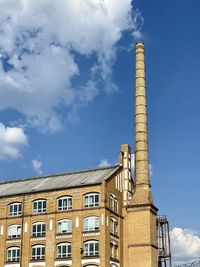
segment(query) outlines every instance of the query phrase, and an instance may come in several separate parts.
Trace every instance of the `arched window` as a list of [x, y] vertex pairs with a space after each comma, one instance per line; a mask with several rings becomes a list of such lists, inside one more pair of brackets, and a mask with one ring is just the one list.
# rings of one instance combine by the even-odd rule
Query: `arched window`
[[118, 236], [118, 221], [117, 223], [116, 219], [112, 218], [110, 220], [110, 232], [115, 235]]
[[43, 245], [36, 245], [32, 246], [32, 252], [31, 256], [33, 260], [38, 259], [44, 259], [45, 257], [45, 246]]
[[21, 225], [10, 225], [8, 228], [8, 237], [9, 239], [16, 238], [20, 238], [21, 236]]
[[99, 218], [94, 216], [90, 216], [92, 217], [88, 217], [84, 218], [84, 231], [95, 231], [99, 230]]
[[90, 194], [86, 194], [84, 197], [84, 207], [95, 207], [99, 206], [99, 193], [88, 193]]
[[13, 203], [9, 205], [9, 215], [12, 216], [18, 216], [22, 214], [22, 203]]
[[20, 248], [18, 247], [11, 247], [7, 249], [7, 261], [10, 262], [19, 262], [20, 258]]
[[39, 199], [34, 201], [33, 202], [33, 213], [41, 213], [46, 212], [46, 200], [44, 199]]
[[32, 236], [45, 236], [46, 232], [46, 224], [43, 222], [35, 222], [37, 223], [33, 223], [32, 226]]
[[117, 260], [119, 258], [118, 251], [118, 247], [119, 246], [115, 245], [115, 256]]
[[57, 226], [57, 233], [60, 234], [67, 233], [71, 233], [72, 231], [72, 220], [70, 219], [61, 219], [63, 220], [59, 220]]
[[114, 247], [113, 243], [110, 243], [110, 254], [111, 258], [114, 258]]
[[98, 256], [99, 254], [99, 242], [96, 240], [90, 240], [85, 242], [84, 243], [84, 256]]
[[116, 197], [112, 194], [111, 194], [109, 198], [109, 203], [110, 209], [117, 213], [118, 213], [118, 201]]
[[116, 259], [118, 259], [118, 246], [115, 244], [114, 243], [110, 243], [110, 254], [111, 258]]
[[71, 243], [61, 243], [57, 245], [57, 258], [67, 258], [71, 257]]
[[64, 196], [66, 197], [62, 197], [58, 199], [58, 210], [62, 211], [72, 209], [72, 197], [70, 196]]

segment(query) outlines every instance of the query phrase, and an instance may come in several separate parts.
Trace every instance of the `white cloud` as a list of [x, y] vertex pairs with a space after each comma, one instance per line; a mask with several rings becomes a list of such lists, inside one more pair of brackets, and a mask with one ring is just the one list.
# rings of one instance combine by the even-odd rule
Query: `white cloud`
[[185, 229], [174, 227], [171, 232], [170, 234], [171, 238], [172, 250], [172, 254], [173, 260], [175, 264], [179, 264], [194, 260], [198, 258], [200, 258], [200, 237], [194, 233], [191, 229]]
[[7, 127], [2, 123], [0, 123], [0, 159], [5, 159], [9, 158], [12, 159], [16, 159], [22, 156], [21, 152], [23, 148], [27, 145], [28, 141], [27, 142], [27, 137], [25, 134], [23, 129], [22, 128], [12, 127]]
[[[1, 34], [0, 43], [0, 59], [3, 63], [0, 67], [0, 90], [1, 94], [0, 103], [0, 109], [14, 108], [23, 114], [29, 125], [42, 129], [48, 129], [55, 131], [62, 127], [62, 119], [60, 107], [70, 109], [75, 113], [78, 108], [86, 103], [91, 102], [98, 93], [99, 89], [98, 80], [103, 81], [107, 92], [118, 90], [112, 82], [112, 66], [116, 55], [116, 51], [115, 47], [125, 30], [130, 30], [138, 36], [141, 28], [141, 13], [135, 12], [132, 19], [132, 7], [131, 0], [117, 0], [113, 1], [107, 0], [41, 0], [36, 0], [32, 1], [26, 0], [0, 0], [0, 30]], [[86, 83], [77, 88], [72, 88], [72, 78], [81, 74], [81, 70], [78, 65], [75, 58], [74, 53], [78, 53], [86, 59], [95, 54], [96, 61], [93, 66], [89, 68], [90, 76]]]
[[42, 169], [41, 171], [42, 163], [43, 162], [41, 162], [36, 159], [32, 160], [32, 166], [35, 171], [39, 174], [42, 174]]
[[111, 166], [111, 162], [110, 164], [109, 161], [106, 159], [102, 159], [99, 164], [98, 167], [107, 167]]
[[141, 31], [142, 28], [144, 23], [144, 19], [140, 12], [138, 11], [140, 10], [136, 10], [134, 13], [133, 20], [133, 25], [134, 31], [132, 33], [133, 37], [138, 41], [142, 39], [143, 37], [143, 35]]

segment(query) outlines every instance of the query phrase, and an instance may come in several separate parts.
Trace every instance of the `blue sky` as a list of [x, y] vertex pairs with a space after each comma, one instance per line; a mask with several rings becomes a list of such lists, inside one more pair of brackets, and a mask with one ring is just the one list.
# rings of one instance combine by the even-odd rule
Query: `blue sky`
[[[187, 236], [191, 243], [180, 243], [175, 247], [178, 261], [186, 251], [184, 246], [193, 245], [194, 249], [187, 254], [187, 260], [200, 256], [200, 239], [194, 240], [196, 235], [200, 236], [199, 214], [200, 160], [199, 154], [200, 148], [200, 125], [199, 121], [200, 107], [199, 103], [200, 93], [200, 64], [199, 1], [176, 0], [162, 1], [126, 0], [122, 3], [118, 0], [108, 3], [102, 8], [101, 1], [86, 1], [87, 5], [80, 1], [70, 2], [68, 6], [61, 0], [55, 9], [53, 1], [45, 1], [42, 5], [39, 0], [32, 3], [12, 0], [12, 9], [6, 0], [0, 3], [0, 27], [1, 31], [0, 52], [1, 65], [0, 72], [0, 144], [2, 148], [0, 154], [0, 180], [68, 171], [99, 166], [100, 162], [117, 163], [121, 143], [128, 143], [133, 147], [133, 107], [134, 55], [133, 44], [138, 38], [145, 42], [147, 75], [150, 160], [153, 169], [152, 182], [155, 203], [162, 214], [168, 215], [173, 232], [174, 239], [181, 235], [182, 239]], [[132, 3], [135, 11], [131, 10]]]

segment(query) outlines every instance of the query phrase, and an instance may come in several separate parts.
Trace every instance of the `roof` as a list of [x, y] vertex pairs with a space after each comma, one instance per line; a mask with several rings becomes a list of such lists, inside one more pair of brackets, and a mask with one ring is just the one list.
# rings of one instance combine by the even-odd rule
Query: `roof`
[[14, 180], [9, 181], [0, 183], [0, 197], [7, 196], [22, 194], [38, 192], [47, 191], [77, 187], [102, 183], [103, 180], [106, 180], [112, 176], [115, 172], [121, 168], [119, 164], [114, 166], [111, 166], [102, 168], [90, 169], [85, 170], [66, 173], [61, 174], [57, 174], [40, 177], [36, 177], [24, 179]]

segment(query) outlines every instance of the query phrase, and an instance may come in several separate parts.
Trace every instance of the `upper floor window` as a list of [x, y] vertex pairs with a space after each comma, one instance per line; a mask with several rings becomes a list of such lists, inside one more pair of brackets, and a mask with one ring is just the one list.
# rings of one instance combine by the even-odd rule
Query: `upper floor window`
[[95, 216], [91, 217], [84, 218], [84, 231], [94, 231], [99, 230], [99, 218], [97, 217], [93, 217]]
[[20, 238], [21, 236], [21, 225], [10, 225], [8, 228], [8, 237], [9, 239], [14, 238]]
[[95, 207], [99, 206], [99, 194], [97, 193], [90, 193], [84, 196], [84, 206], [87, 207]]
[[38, 200], [35, 200], [33, 203], [33, 213], [41, 213], [46, 212], [46, 200], [42, 199]]
[[112, 243], [110, 243], [110, 254], [111, 258], [118, 259], [118, 246]]
[[57, 229], [57, 233], [60, 234], [67, 233], [71, 233], [72, 231], [72, 220], [70, 219], [65, 219], [58, 221]]
[[118, 223], [115, 219], [111, 218], [110, 221], [110, 232], [115, 235], [118, 235]]
[[95, 240], [90, 240], [85, 242], [84, 243], [84, 256], [98, 256], [99, 254], [99, 242]]
[[61, 243], [57, 245], [57, 258], [66, 258], [71, 257], [71, 244], [69, 243]]
[[36, 246], [32, 246], [32, 256], [31, 256], [33, 260], [38, 259], [44, 259], [45, 257], [45, 246], [43, 245], [34, 245]]
[[32, 226], [32, 236], [44, 236], [46, 232], [46, 227], [45, 223], [41, 222], [36, 222], [38, 223], [34, 223]]
[[13, 203], [9, 205], [9, 215], [12, 216], [18, 216], [22, 214], [22, 204], [20, 203]]
[[58, 199], [58, 210], [62, 210], [61, 211], [72, 209], [72, 197], [68, 196], [66, 197], [62, 197]]
[[117, 198], [113, 195], [110, 195], [109, 202], [110, 209], [117, 213], [118, 211], [118, 202]]
[[7, 249], [7, 261], [10, 262], [19, 262], [20, 258], [20, 248], [18, 247], [11, 247]]

